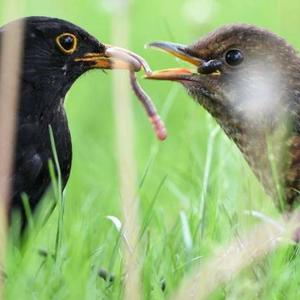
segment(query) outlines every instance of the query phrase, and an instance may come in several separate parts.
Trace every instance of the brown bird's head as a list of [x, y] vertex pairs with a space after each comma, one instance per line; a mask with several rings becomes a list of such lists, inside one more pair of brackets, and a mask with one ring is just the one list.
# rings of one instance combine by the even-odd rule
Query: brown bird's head
[[[274, 119], [282, 109], [288, 99], [287, 94], [292, 92], [289, 85], [295, 76], [299, 76], [300, 61], [294, 49], [286, 43], [283, 39], [272, 33], [254, 26], [246, 25], [233, 25], [222, 27], [199, 41], [189, 46], [165, 42], [154, 42], [148, 46], [161, 49], [195, 66], [194, 70], [183, 68], [168, 69], [154, 72], [146, 78], [150, 79], [178, 81], [184, 85], [192, 96], [223, 124], [224, 118], [234, 118], [236, 122], [247, 122], [248, 126], [262, 125], [273, 125]], [[266, 124], [269, 120], [271, 124]]]
[[[149, 47], [158, 48], [192, 64], [195, 69], [183, 68], [174, 68], [154, 72], [146, 77], [148, 79], [177, 81], [183, 84], [190, 95], [198, 101], [218, 122], [230, 138], [232, 138], [243, 153], [255, 172], [263, 181], [269, 191], [274, 182], [269, 182], [271, 169], [269, 160], [267, 135], [271, 137], [273, 144], [277, 144], [290, 146], [292, 137], [298, 137], [299, 118], [300, 76], [300, 60], [295, 50], [282, 38], [266, 30], [249, 25], [232, 25], [222, 27], [192, 45], [188, 46], [166, 42], [156, 42], [149, 44]], [[283, 157], [282, 147], [276, 151], [275, 159], [280, 162]], [[300, 171], [296, 174], [292, 174], [293, 179], [298, 178], [300, 187]], [[286, 169], [290, 163], [290, 159], [284, 163]], [[282, 139], [287, 142], [282, 144]], [[287, 127], [289, 132], [287, 137]]]

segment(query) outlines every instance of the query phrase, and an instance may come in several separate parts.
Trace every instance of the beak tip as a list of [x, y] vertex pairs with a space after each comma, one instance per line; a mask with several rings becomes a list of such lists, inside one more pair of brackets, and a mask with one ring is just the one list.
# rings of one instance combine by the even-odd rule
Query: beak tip
[[150, 79], [151, 78], [151, 74], [153, 73], [148, 73], [150, 74], [146, 74], [141, 77], [144, 79]]
[[147, 44], [148, 48], [160, 48], [164, 47], [167, 42], [157, 41], [155, 41]]

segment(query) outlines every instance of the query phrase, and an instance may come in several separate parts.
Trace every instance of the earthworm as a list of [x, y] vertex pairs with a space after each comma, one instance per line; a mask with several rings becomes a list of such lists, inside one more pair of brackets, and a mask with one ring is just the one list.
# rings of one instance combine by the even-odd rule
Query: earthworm
[[164, 123], [161, 119], [157, 112], [155, 107], [151, 99], [145, 92], [142, 88], [137, 81], [136, 76], [134, 71], [130, 71], [130, 80], [132, 88], [137, 97], [143, 105], [152, 124], [154, 128], [156, 135], [159, 140], [165, 140], [167, 136], [167, 132]]
[[160, 117], [157, 113], [156, 109], [151, 99], [145, 92], [139, 84], [136, 77], [135, 73], [143, 69], [147, 75], [152, 73], [151, 69], [147, 62], [140, 56], [126, 49], [121, 48], [117, 47], [109, 47], [106, 51], [107, 56], [115, 58], [120, 59], [128, 63], [130, 75], [130, 82], [133, 90], [137, 97], [144, 107], [151, 122], [154, 128], [156, 135], [159, 140], [164, 140], [167, 136], [167, 132], [164, 124]]

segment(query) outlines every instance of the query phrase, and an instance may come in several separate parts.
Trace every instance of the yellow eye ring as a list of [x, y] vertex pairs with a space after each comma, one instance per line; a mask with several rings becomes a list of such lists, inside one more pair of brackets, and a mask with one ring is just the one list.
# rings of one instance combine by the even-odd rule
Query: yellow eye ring
[[77, 44], [78, 42], [77, 38], [74, 34], [68, 33], [64, 33], [56, 37], [56, 43], [61, 51], [66, 54], [70, 54], [74, 53], [77, 48]]

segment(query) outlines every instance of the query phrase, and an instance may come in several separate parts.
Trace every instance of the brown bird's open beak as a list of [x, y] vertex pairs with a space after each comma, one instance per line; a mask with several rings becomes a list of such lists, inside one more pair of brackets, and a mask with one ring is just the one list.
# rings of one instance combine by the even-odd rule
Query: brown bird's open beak
[[[172, 54], [172, 55], [190, 63], [195, 66], [199, 67], [203, 62], [201, 59], [189, 54], [187, 50], [187, 46], [179, 44], [168, 42], [154, 42], [147, 45], [148, 48], [156, 48], [168, 53]], [[171, 80], [175, 81], [180, 80], [187, 78], [187, 76], [191, 76], [194, 72], [193, 70], [186, 68], [169, 68], [171, 69], [166, 69], [158, 71], [155, 71], [145, 76], [146, 79], [161, 80]]]
[[132, 71], [137, 72], [143, 67], [146, 73], [147, 74], [151, 72], [150, 68], [144, 59], [135, 53], [123, 48], [115, 47], [108, 45], [105, 46], [105, 51], [101, 53], [86, 53], [83, 57], [74, 59], [77, 62], [85, 62], [90, 63], [92, 68], [107, 69], [123, 69]]

